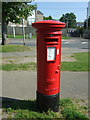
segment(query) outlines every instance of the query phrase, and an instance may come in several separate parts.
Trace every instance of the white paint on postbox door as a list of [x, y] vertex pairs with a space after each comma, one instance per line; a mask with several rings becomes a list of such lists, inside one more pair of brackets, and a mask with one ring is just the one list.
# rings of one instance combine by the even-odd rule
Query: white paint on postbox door
[[56, 56], [55, 58], [56, 54], [56, 47], [47, 47], [47, 59], [48, 61], [55, 60]]
[[59, 49], [57, 49], [57, 55], [59, 55]]

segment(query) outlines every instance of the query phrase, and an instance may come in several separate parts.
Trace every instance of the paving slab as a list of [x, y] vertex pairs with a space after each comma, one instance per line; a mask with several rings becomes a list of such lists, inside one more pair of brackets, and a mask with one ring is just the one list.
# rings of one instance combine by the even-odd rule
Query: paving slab
[[[3, 71], [2, 74], [2, 95], [0, 92], [0, 96], [11, 98], [20, 99], [34, 99], [36, 98], [37, 82], [37, 72], [35, 71], [10, 71], [12, 72]], [[68, 72], [61, 72], [61, 98], [68, 97], [74, 98], [83, 99], [87, 100], [88, 98], [88, 72], [70, 72], [66, 71]]]
[[26, 51], [18, 52], [6, 52], [0, 53], [0, 57], [12, 57], [25, 56], [36, 56], [36, 51], [34, 50], [30, 51]]
[[[22, 63], [22, 64], [26, 63], [33, 62], [37, 63], [37, 58], [33, 56], [18, 56], [14, 57], [4, 57], [6, 58], [2, 57], [4, 58], [0, 61], [0, 64], [9, 64], [13, 63], [14, 64], [18, 64]], [[73, 62], [77, 60], [73, 57], [72, 58], [73, 54], [71, 53], [72, 54], [68, 53], [63, 53], [61, 59], [62, 62]]]

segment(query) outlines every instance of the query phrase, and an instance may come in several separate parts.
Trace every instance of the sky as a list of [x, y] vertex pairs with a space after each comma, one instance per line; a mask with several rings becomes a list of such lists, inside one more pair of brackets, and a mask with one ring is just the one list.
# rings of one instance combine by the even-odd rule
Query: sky
[[87, 0], [84, 2], [83, 1], [79, 2], [58, 2], [58, 0], [55, 1], [57, 2], [53, 1], [55, 2], [49, 2], [50, 0], [48, 2], [44, 2], [43, 0], [43, 2], [39, 0], [36, 1], [38, 2], [34, 1], [36, 2], [32, 2], [32, 4], [37, 4], [37, 9], [41, 11], [44, 15], [46, 17], [50, 15], [55, 19], [61, 19], [59, 18], [63, 15], [62, 14], [70, 13], [71, 12], [75, 14], [77, 18], [77, 20], [76, 18], [77, 22], [84, 22], [84, 20], [85, 20], [87, 16], [87, 12], [88, 2]]

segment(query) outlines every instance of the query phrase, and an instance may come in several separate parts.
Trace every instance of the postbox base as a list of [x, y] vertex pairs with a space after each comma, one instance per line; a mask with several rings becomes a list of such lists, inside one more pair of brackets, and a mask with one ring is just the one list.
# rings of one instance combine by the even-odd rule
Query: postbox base
[[49, 110], [53, 110], [51, 111], [58, 112], [59, 110], [59, 93], [55, 95], [46, 95], [40, 94], [37, 90], [37, 100], [36, 98], [37, 109], [41, 112], [47, 112]]

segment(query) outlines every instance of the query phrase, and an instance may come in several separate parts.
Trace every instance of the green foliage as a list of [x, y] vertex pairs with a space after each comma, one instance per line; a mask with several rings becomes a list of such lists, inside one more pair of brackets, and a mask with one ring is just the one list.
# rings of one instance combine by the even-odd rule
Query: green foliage
[[61, 22], [65, 22], [67, 24], [68, 28], [75, 28], [76, 26], [76, 17], [74, 13], [66, 13], [65, 15], [64, 13], [60, 19]]
[[62, 113], [64, 118], [67, 120], [88, 120], [87, 116], [83, 113], [85, 113], [85, 111], [82, 107], [81, 109], [81, 106], [71, 99], [69, 98], [65, 98], [61, 99], [60, 103], [61, 109], [61, 113]]
[[73, 100], [69, 98], [64, 98], [60, 100], [60, 112], [54, 112], [49, 110], [49, 111], [45, 113], [45, 112], [42, 113], [38, 112], [37, 108], [36, 110], [36, 101], [30, 100], [14, 100], [10, 99], [2, 100], [3, 104], [2, 109], [3, 107], [3, 112], [7, 113], [9, 116], [9, 118], [13, 118], [20, 119], [20, 118], [25, 119], [35, 118], [36, 119], [44, 119], [53, 120], [57, 119], [68, 120], [88, 120], [88, 117], [86, 115], [87, 110], [84, 110], [83, 107], [81, 108], [82, 107]]
[[33, 14], [33, 10], [37, 7], [34, 5], [30, 5], [26, 2], [2, 2], [2, 45], [5, 45], [6, 43], [6, 38], [7, 30], [7, 26], [9, 22], [17, 23], [21, 23], [22, 21], [22, 19], [27, 19], [28, 16]]
[[53, 20], [52, 16], [47, 16], [49, 17], [44, 17], [44, 20]]
[[63, 115], [65, 116], [66, 120], [88, 120], [87, 115], [86, 117], [83, 113], [76, 111], [78, 110], [72, 109], [66, 108], [65, 110], [64, 108]]
[[18, 113], [13, 117], [18, 118], [30, 118], [43, 119], [47, 118], [49, 120], [53, 120], [53, 118], [61, 118], [60, 113], [59, 115], [52, 111], [48, 111], [47, 113], [42, 113], [31, 111], [25, 110], [21, 111], [23, 110], [20, 111], [19, 109]]
[[16, 23], [20, 23], [21, 17], [27, 19], [28, 16], [33, 14], [32, 11], [34, 10], [36, 6], [32, 5], [28, 5], [27, 2], [2, 2], [2, 18], [5, 22], [6, 20], [7, 25], [9, 21], [12, 22]]

